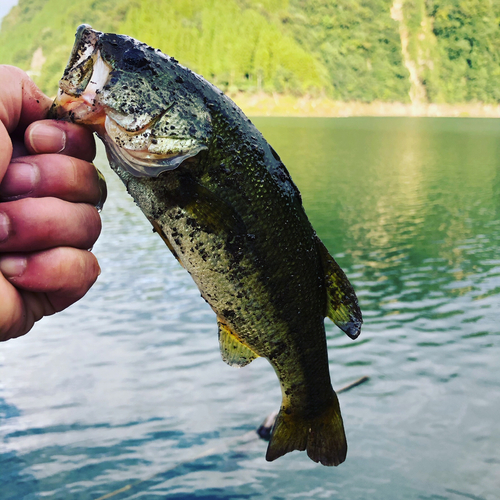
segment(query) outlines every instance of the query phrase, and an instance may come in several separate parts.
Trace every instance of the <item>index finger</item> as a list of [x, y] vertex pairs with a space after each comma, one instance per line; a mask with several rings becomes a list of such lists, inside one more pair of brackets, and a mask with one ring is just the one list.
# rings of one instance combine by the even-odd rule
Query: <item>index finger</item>
[[92, 161], [95, 157], [96, 152], [95, 141], [92, 132], [80, 125], [68, 122], [52, 120], [40, 120], [27, 127], [25, 134], [25, 145], [29, 153], [33, 154], [54, 153], [58, 153], [88, 161]]

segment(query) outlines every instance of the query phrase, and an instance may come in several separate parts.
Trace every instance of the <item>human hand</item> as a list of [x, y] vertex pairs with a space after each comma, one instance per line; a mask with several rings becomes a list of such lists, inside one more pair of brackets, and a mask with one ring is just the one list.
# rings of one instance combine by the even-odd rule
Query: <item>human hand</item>
[[106, 194], [105, 182], [91, 163], [95, 155], [95, 143], [91, 133], [76, 124], [44, 119], [52, 101], [40, 91], [24, 72], [14, 67], [0, 65], [0, 341], [25, 335], [41, 317], [59, 312], [83, 297], [98, 277], [100, 270], [95, 256], [89, 251], [100, 234], [101, 226], [100, 216], [95, 206], [104, 202]]

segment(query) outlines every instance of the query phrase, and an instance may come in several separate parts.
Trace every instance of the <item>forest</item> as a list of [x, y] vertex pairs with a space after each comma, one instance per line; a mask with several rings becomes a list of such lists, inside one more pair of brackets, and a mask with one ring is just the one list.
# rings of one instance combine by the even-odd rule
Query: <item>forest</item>
[[99, 30], [127, 34], [162, 50], [229, 93], [235, 92], [324, 96], [340, 101], [423, 103], [456, 103], [477, 102], [497, 104], [500, 99], [500, 0], [88, 0], [70, 2], [63, 0], [21, 0], [4, 19], [0, 29], [0, 63], [16, 65], [26, 70], [46, 93], [53, 96], [73, 44], [76, 27], [84, 22]]

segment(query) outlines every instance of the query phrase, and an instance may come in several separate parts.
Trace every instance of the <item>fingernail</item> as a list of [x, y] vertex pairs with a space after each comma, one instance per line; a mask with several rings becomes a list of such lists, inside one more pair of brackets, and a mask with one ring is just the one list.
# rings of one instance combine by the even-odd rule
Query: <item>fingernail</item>
[[25, 257], [17, 256], [8, 256], [6, 257], [0, 258], [0, 271], [4, 276], [8, 278], [19, 277], [23, 274], [27, 266], [27, 260]]
[[10, 227], [10, 223], [9, 219], [6, 214], [0, 212], [0, 243], [5, 241], [9, 237]]
[[36, 124], [29, 130], [29, 141], [33, 150], [37, 153], [59, 153], [65, 148], [66, 142], [66, 135], [64, 131], [56, 127], [40, 123], [41, 124]]
[[107, 187], [105, 179], [103, 174], [96, 167], [96, 169], [98, 176], [99, 189], [100, 193], [100, 197], [96, 207], [99, 212], [101, 212], [104, 204], [107, 198]]
[[0, 195], [4, 198], [9, 198], [29, 194], [33, 191], [37, 184], [40, 177], [38, 168], [34, 165], [27, 163], [15, 163], [15, 162], [10, 165], [0, 186]]

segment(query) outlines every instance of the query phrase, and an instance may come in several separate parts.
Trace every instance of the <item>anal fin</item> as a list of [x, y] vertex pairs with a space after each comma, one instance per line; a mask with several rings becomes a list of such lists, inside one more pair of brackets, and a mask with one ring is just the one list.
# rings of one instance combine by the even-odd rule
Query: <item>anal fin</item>
[[219, 341], [222, 358], [225, 362], [231, 366], [243, 367], [248, 364], [259, 356], [247, 346], [243, 344], [226, 324], [218, 320], [219, 337]]
[[362, 316], [354, 289], [343, 271], [330, 254], [325, 246], [318, 237], [317, 242], [325, 274], [325, 282], [327, 293], [327, 306], [325, 316], [329, 317], [332, 321], [352, 339], [356, 339], [360, 334], [362, 322]]

